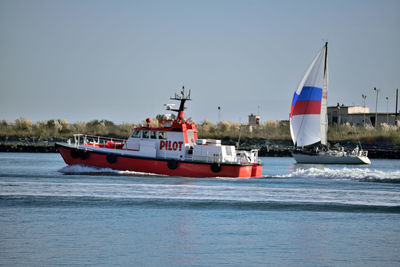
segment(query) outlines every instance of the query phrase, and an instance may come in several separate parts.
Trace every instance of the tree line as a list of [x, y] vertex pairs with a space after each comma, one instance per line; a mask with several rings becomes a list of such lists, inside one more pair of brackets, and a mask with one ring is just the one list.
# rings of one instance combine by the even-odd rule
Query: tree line
[[[147, 125], [146, 120], [139, 123], [125, 123], [117, 124], [108, 120], [92, 120], [88, 122], [78, 122], [70, 123], [63, 119], [32, 122], [31, 120], [21, 117], [14, 121], [0, 120], [0, 137], [28, 137], [51, 138], [69, 138], [75, 133], [79, 133], [117, 138], [127, 138], [135, 127], [142, 125]], [[271, 121], [262, 122], [258, 125], [250, 126], [246, 123], [233, 122], [229, 121], [221, 121], [215, 124], [208, 120], [204, 120], [196, 124], [199, 138], [209, 138], [237, 140], [241, 138], [246, 139], [252, 138], [256, 139], [277, 140], [291, 140], [290, 134], [290, 130], [288, 121]], [[379, 140], [394, 144], [400, 144], [400, 125], [392, 126], [383, 123], [379, 128], [375, 128], [369, 125], [363, 126], [356, 126], [348, 124], [343, 124], [339, 125], [335, 124], [329, 128], [328, 135], [328, 140], [332, 141], [355, 140], [363, 140], [372, 143]], [[155, 119], [149, 124], [152, 126], [159, 126], [159, 120]]]

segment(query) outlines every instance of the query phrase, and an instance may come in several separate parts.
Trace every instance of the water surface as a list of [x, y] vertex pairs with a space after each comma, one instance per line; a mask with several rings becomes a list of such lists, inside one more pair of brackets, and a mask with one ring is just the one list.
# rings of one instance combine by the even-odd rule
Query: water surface
[[40, 266], [73, 265], [108, 266], [112, 265], [133, 266], [207, 266], [221, 264], [232, 266], [365, 266], [399, 266], [400, 259], [400, 160], [373, 160], [371, 166], [307, 165], [295, 165], [293, 158], [262, 158], [265, 165], [262, 178], [239, 179], [227, 178], [192, 178], [172, 177], [130, 172], [123, 172], [79, 166], [66, 167], [59, 154], [0, 153], [0, 266]]

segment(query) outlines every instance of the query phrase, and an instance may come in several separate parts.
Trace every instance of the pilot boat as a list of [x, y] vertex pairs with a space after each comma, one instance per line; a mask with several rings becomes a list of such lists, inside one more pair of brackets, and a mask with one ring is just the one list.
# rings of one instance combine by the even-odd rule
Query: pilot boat
[[233, 145], [222, 145], [220, 140], [210, 139], [198, 139], [196, 125], [184, 116], [185, 102], [191, 100], [190, 93], [186, 94], [183, 86], [181, 93], [169, 99], [180, 101], [179, 109], [173, 109], [173, 105], [166, 105], [169, 111], [178, 112], [174, 120], [170, 113], [159, 117], [159, 127], [150, 126], [151, 118], [146, 119], [147, 124], [135, 128], [127, 140], [80, 134], [75, 134], [72, 143], [70, 139], [67, 143], [55, 143], [56, 148], [68, 166], [77, 164], [126, 171], [130, 171], [163, 175], [190, 177], [261, 177], [263, 165], [258, 158], [258, 150], [254, 149], [249, 151], [237, 150]]

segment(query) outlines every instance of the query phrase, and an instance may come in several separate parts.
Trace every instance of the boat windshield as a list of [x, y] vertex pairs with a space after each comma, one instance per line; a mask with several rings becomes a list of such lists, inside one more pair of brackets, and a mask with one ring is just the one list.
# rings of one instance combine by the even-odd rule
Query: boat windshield
[[161, 132], [160, 130], [158, 137], [158, 139], [166, 139], [166, 133], [165, 132]]
[[133, 138], [140, 138], [141, 136], [141, 131], [139, 130], [134, 130], [131, 136]]

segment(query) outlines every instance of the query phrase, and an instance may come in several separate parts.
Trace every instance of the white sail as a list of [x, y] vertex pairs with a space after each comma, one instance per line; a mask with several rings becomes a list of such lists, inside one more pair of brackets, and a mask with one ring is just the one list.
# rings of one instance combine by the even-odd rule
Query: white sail
[[307, 70], [294, 94], [290, 116], [290, 128], [292, 139], [295, 145], [300, 146], [305, 146], [320, 142], [326, 145], [327, 125], [327, 103], [326, 99], [327, 93], [327, 43], [317, 55]]
[[324, 79], [322, 96], [321, 103], [320, 125], [321, 137], [321, 141], [320, 141], [322, 145], [327, 145], [327, 139], [328, 125], [327, 104], [327, 100], [328, 80], [328, 61], [327, 48], [327, 44], [326, 42], [325, 49], [325, 62]]

